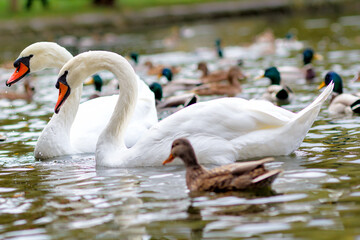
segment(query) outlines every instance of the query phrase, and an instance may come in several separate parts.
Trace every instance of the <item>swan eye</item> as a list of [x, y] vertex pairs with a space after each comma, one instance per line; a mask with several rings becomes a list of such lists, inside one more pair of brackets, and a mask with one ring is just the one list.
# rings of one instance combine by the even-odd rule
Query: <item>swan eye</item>
[[66, 77], [68, 73], [68, 71], [65, 71], [58, 79], [55, 85], [56, 88], [59, 89], [59, 82], [61, 82], [65, 84], [66, 86], [67, 84]]

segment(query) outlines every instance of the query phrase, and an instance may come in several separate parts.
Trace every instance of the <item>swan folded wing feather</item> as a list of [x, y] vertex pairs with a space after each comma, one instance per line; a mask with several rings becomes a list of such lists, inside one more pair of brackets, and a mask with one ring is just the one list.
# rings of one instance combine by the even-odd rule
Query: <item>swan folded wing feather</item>
[[[172, 141], [177, 138], [186, 137], [192, 142], [200, 163], [228, 164], [240, 158], [238, 147], [232, 142], [241, 136], [246, 136], [261, 129], [266, 129], [283, 126], [288, 118], [280, 113], [287, 110], [280, 109], [278, 113], [271, 115], [271, 110], [266, 110], [268, 113], [264, 113], [251, 107], [253, 101], [237, 98], [224, 98], [195, 104], [181, 110], [166, 118], [150, 129], [144, 136], [134, 147], [141, 150], [144, 158], [149, 159], [142, 165], [156, 165], [167, 157], [165, 153], [170, 149]], [[136, 162], [135, 157], [138, 154], [129, 154], [135, 149], [128, 149], [131, 151], [127, 155], [130, 160], [123, 162], [119, 161], [120, 166], [130, 166]], [[254, 104], [261, 104], [257, 102]], [[274, 108], [273, 104], [270, 105]]]

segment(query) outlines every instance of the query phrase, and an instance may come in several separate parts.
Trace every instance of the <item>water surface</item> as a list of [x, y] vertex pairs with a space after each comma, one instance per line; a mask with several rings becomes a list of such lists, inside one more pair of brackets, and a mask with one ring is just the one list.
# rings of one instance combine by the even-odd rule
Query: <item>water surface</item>
[[[354, 239], [360, 236], [360, 209], [359, 130], [359, 116], [331, 116], [326, 110], [327, 103], [323, 106], [319, 116], [299, 149], [289, 156], [275, 157], [276, 161], [269, 164], [269, 168], [283, 168], [284, 172], [273, 184], [273, 191], [260, 193], [190, 194], [186, 188], [183, 167], [174, 165], [154, 168], [112, 169], [96, 169], [93, 155], [66, 156], [46, 161], [35, 161], [33, 151], [37, 139], [52, 114], [58, 93], [54, 86], [56, 79], [56, 70], [48, 70], [31, 76], [36, 80], [37, 91], [33, 102], [0, 100], [0, 132], [9, 138], [4, 142], [0, 142], [0, 238], [6, 239], [212, 239], [250, 238], [255, 239]], [[154, 29], [144, 32], [136, 32], [120, 35], [114, 31], [113, 35], [117, 40], [116, 44], [90, 45], [81, 49], [78, 45], [74, 52], [100, 48], [120, 52], [137, 50], [143, 54], [152, 54], [163, 52], [168, 54], [144, 55], [155, 62], [178, 63], [183, 67], [183, 75], [195, 76], [196, 63], [203, 59], [209, 61], [213, 69], [222, 67], [212, 52], [214, 38], [222, 37], [226, 54], [244, 59], [243, 70], [250, 76], [243, 84], [244, 91], [239, 97], [251, 98], [260, 96], [270, 81], [263, 79], [255, 82], [251, 79], [263, 68], [273, 65], [282, 66], [286, 65], [301, 66], [301, 51], [278, 51], [275, 55], [259, 56], [255, 54], [244, 54], [239, 47], [251, 42], [255, 34], [273, 25], [275, 34], [279, 39], [289, 31], [294, 31], [304, 46], [312, 46], [324, 56], [324, 61], [314, 63], [318, 76], [314, 83], [308, 84], [304, 81], [291, 84], [297, 96], [293, 103], [283, 107], [295, 112], [305, 108], [319, 93], [317, 86], [328, 69], [337, 70], [343, 76], [346, 93], [360, 91], [360, 84], [351, 81], [355, 74], [360, 70], [359, 16], [324, 18], [273, 18], [271, 23], [265, 18], [257, 18], [225, 20], [209, 24], [201, 23], [181, 26], [182, 36], [169, 45], [165, 44], [163, 39], [172, 37], [173, 28]], [[13, 70], [1, 69], [1, 81], [7, 80]], [[93, 91], [92, 86], [85, 86], [84, 101]], [[154, 81], [152, 77], [146, 77], [146, 81]], [[110, 78], [109, 73], [100, 73]], [[84, 41], [85, 36], [76, 39]]]

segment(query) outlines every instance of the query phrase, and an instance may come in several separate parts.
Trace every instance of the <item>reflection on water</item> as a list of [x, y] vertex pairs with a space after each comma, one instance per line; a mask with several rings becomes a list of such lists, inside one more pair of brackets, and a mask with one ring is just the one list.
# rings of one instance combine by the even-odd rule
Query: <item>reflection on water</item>
[[[58, 92], [54, 87], [57, 72], [52, 70], [34, 75], [37, 90], [34, 101], [29, 104], [22, 100], [12, 101], [0, 100], [0, 132], [9, 138], [0, 144], [0, 215], [0, 238], [67, 239], [193, 239], [209, 238], [214, 239], [235, 238], [270, 239], [287, 238], [305, 239], [353, 238], [359, 235], [359, 184], [360, 180], [359, 159], [359, 116], [330, 116], [323, 107], [317, 120], [299, 149], [289, 156], [276, 157], [276, 161], [269, 164], [269, 168], [284, 168], [284, 173], [273, 183], [273, 191], [260, 193], [190, 194], [186, 188], [183, 166], [168, 166], [160, 168], [116, 169], [96, 169], [93, 155], [67, 156], [43, 162], [35, 161], [32, 153], [38, 136], [52, 114]], [[278, 37], [284, 36], [288, 30], [292, 29], [305, 46], [312, 46], [325, 56], [324, 61], [315, 63], [319, 78], [312, 84], [296, 83], [291, 86], [297, 95], [293, 104], [284, 107], [292, 111], [300, 111], [319, 94], [316, 88], [323, 73], [330, 68], [337, 71], [345, 78], [345, 92], [355, 92], [360, 89], [360, 85], [350, 81], [360, 69], [358, 62], [360, 57], [358, 29], [359, 25], [354, 20], [359, 16], [348, 16], [335, 19], [273, 19], [278, 26], [274, 31]], [[167, 54], [148, 56], [156, 62], [179, 63], [183, 66], [184, 76], [193, 74], [199, 59], [210, 59], [213, 67], [217, 67], [212, 55], [198, 46], [213, 47], [213, 38], [222, 37], [226, 55], [240, 53], [238, 43], [249, 42], [254, 34], [267, 27], [267, 19], [243, 19], [207, 24], [197, 24], [181, 27], [184, 36], [175, 40], [174, 45], [166, 45], [162, 40], [173, 31], [169, 28], [157, 29], [143, 33], [132, 33], [121, 38], [120, 44], [109, 45], [108, 49], [122, 52], [137, 49], [143, 53], [173, 51]], [[299, 66], [301, 62], [300, 51], [287, 51], [263, 57], [242, 55], [244, 72], [250, 76], [243, 84], [244, 92], [238, 96], [246, 98], [259, 97], [269, 83], [266, 79], [255, 82], [251, 79], [263, 68], [273, 64]], [[12, 70], [1, 69], [1, 82], [9, 77]], [[86, 85], [84, 99], [94, 91], [91, 86]]]

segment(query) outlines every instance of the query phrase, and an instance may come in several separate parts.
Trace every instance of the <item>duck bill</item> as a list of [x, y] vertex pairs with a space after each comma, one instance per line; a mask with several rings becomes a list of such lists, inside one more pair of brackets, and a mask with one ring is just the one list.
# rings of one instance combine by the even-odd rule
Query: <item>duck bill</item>
[[325, 82], [323, 82], [318, 86], [318, 90], [321, 89], [326, 86]]
[[13, 84], [19, 81], [20, 80], [30, 72], [30, 70], [24, 63], [20, 63], [19, 66], [20, 67], [17, 67], [15, 71], [7, 81], [6, 84], [6, 86], [10, 87]]
[[95, 81], [94, 78], [95, 77], [93, 77], [89, 78], [86, 82], [85, 80], [84, 85], [93, 85]]
[[254, 78], [254, 80], [258, 80], [264, 78], [265, 78], [264, 74], [260, 75], [259, 75]]
[[315, 59], [313, 60], [317, 60], [322, 61], [323, 60], [323, 56], [317, 53], [315, 53], [313, 58]]
[[171, 153], [168, 158], [167, 160], [166, 158], [165, 162], [164, 160], [162, 164], [164, 165], [168, 163], [171, 163], [174, 159], [174, 157]]
[[55, 108], [55, 113], [58, 114], [62, 105], [63, 105], [66, 100], [70, 94], [70, 87], [67, 85], [61, 82], [59, 82], [59, 95]]

